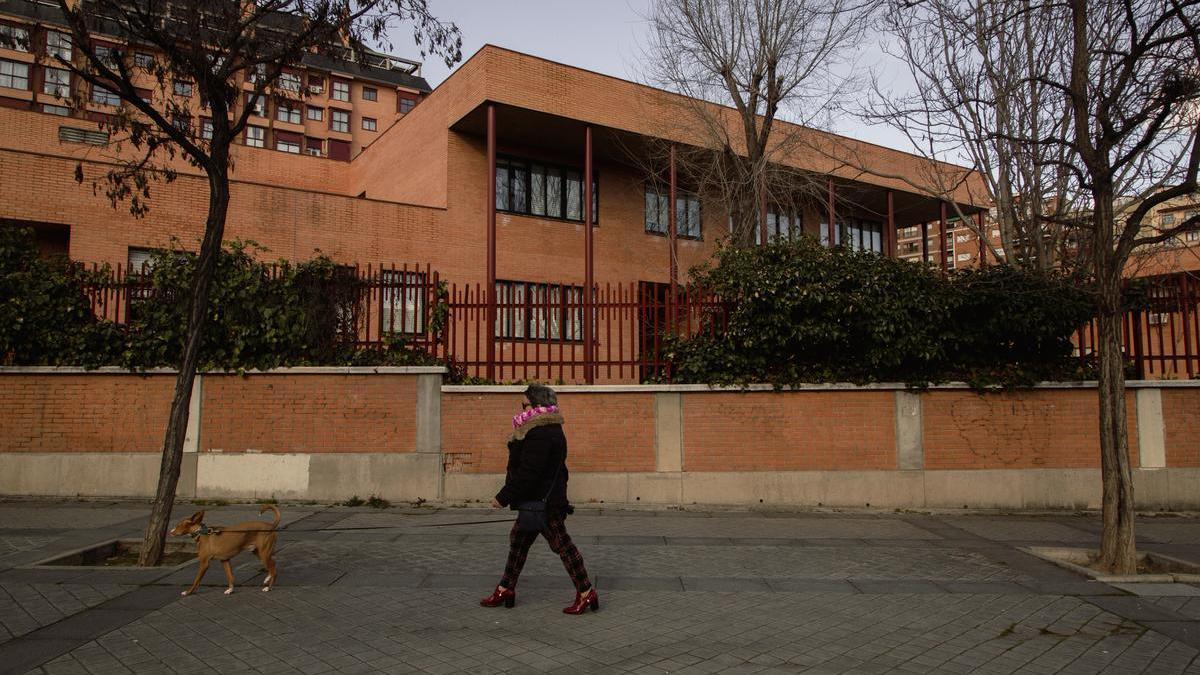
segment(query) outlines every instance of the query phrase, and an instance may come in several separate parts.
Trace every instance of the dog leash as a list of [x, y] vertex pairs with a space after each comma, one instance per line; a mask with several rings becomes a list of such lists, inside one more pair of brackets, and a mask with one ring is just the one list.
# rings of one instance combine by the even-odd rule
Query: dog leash
[[374, 530], [405, 529], [412, 527], [424, 528], [433, 527], [446, 527], [505, 522], [512, 523], [516, 518], [506, 518], [464, 522], [428, 524], [409, 526], [369, 526], [321, 529], [294, 529], [288, 528], [254, 529], [250, 530], [223, 528], [216, 526], [204, 526], [208, 531], [196, 533], [201, 535], [208, 534], [218, 534], [226, 532], [240, 532], [244, 533], [263, 532], [336, 532]]

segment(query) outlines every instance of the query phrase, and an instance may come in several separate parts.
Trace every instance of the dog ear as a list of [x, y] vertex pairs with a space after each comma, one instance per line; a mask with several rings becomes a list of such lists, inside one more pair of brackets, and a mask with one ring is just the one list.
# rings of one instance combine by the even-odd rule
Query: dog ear
[[194, 523], [198, 523], [202, 522], [206, 510], [200, 510], [193, 514], [188, 520]]

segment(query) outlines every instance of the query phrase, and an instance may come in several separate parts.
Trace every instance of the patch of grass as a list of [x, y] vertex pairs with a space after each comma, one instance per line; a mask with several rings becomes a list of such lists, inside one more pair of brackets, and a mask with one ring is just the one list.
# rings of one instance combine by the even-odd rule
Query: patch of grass
[[354, 495], [340, 505], [350, 507], [356, 507], [361, 506], [366, 502], [356, 495]]
[[378, 509], [386, 509], [391, 507], [391, 503], [387, 500], [372, 494], [366, 501], [366, 506]]
[[255, 500], [255, 503], [261, 505], [268, 505], [266, 504], [276, 505], [278, 504], [278, 500], [272, 497], [273, 498], [262, 498]]

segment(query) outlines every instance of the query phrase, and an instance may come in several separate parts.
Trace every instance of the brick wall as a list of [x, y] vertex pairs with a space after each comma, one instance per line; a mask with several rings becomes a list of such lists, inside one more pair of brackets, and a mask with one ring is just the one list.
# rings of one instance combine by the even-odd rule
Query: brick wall
[[1200, 467], [1200, 389], [1182, 388], [1163, 388], [1162, 393], [1162, 404], [1165, 446], [1167, 467]]
[[4, 374], [0, 379], [0, 452], [10, 453], [29, 452], [160, 452], [174, 384], [174, 375], [114, 375]]
[[[573, 472], [646, 472], [655, 471], [654, 394], [562, 394], [558, 397], [567, 423], [563, 426], [568, 440], [569, 466]], [[507, 439], [512, 434], [511, 417], [521, 411], [522, 394], [513, 392], [492, 394], [448, 393], [442, 396], [442, 445], [448, 472], [485, 473], [504, 472], [507, 460]]]
[[200, 451], [246, 451], [304, 453], [350, 452], [400, 453], [413, 452], [415, 444], [416, 378], [407, 376], [343, 375], [273, 375], [209, 376], [204, 377]]
[[[1010, 394], [991, 394], [982, 396], [966, 390], [932, 391], [923, 396], [922, 410], [924, 426], [925, 469], [1078, 468], [1096, 468], [1100, 467], [1098, 405], [1096, 389], [1039, 389]], [[1137, 423], [1134, 393], [1129, 391], [1127, 401], [1131, 466], [1138, 466]]]
[[683, 395], [683, 469], [687, 471], [891, 470], [896, 468], [894, 405], [891, 391], [829, 392], [696, 393]]

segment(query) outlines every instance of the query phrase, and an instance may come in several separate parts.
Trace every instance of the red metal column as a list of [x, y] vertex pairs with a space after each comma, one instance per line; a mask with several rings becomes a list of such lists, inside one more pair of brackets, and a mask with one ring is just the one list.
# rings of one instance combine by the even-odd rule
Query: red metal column
[[896, 253], [896, 249], [895, 238], [896, 234], [894, 212], [894, 192], [888, 189], [887, 194], [887, 222], [883, 244], [885, 257], [895, 257]]
[[760, 245], [766, 246], [768, 242], [767, 215], [767, 196], [765, 172], [765, 167], [759, 178], [759, 187], [758, 192], [759, 200], [759, 223]]
[[982, 267], [986, 266], [986, 258], [987, 244], [985, 238], [987, 234], [985, 229], [984, 212], [981, 211], [976, 214], [977, 227], [979, 239], [979, 266]]
[[922, 258], [923, 263], [927, 266], [929, 262], [928, 231], [928, 222], [921, 222], [921, 236]]
[[496, 286], [496, 125], [494, 104], [488, 103], [487, 111], [486, 151], [488, 164], [487, 215], [487, 253], [486, 324], [483, 334], [486, 341], [487, 379], [495, 380], [495, 364]]
[[947, 205], [943, 200], [940, 205], [939, 237], [940, 260], [941, 274], [945, 275], [947, 273], [948, 251], [948, 247], [946, 239], [947, 231]]
[[594, 216], [592, 207], [593, 197], [593, 166], [592, 129], [589, 124], [585, 129], [584, 190], [585, 250], [585, 288], [583, 302], [584, 375], [586, 384], [594, 384], [595, 375], [594, 368], [594, 328], [593, 321], [594, 263], [593, 226]]
[[829, 247], [833, 247], [836, 242], [835, 238], [836, 226], [835, 208], [834, 199], [835, 195], [832, 177], [827, 180], [827, 193], [828, 237], [828, 243]]
[[1183, 351], [1187, 375], [1189, 379], [1194, 377], [1192, 341], [1189, 311], [1190, 305], [1189, 279], [1186, 272], [1179, 275], [1180, 297], [1179, 306], [1183, 331]]
[[670, 262], [669, 267], [670, 296], [674, 299], [678, 275], [676, 204], [677, 191], [676, 149], [673, 144], [670, 149], [669, 172], [669, 193], [668, 197], [670, 206], [668, 221], [668, 237]]

